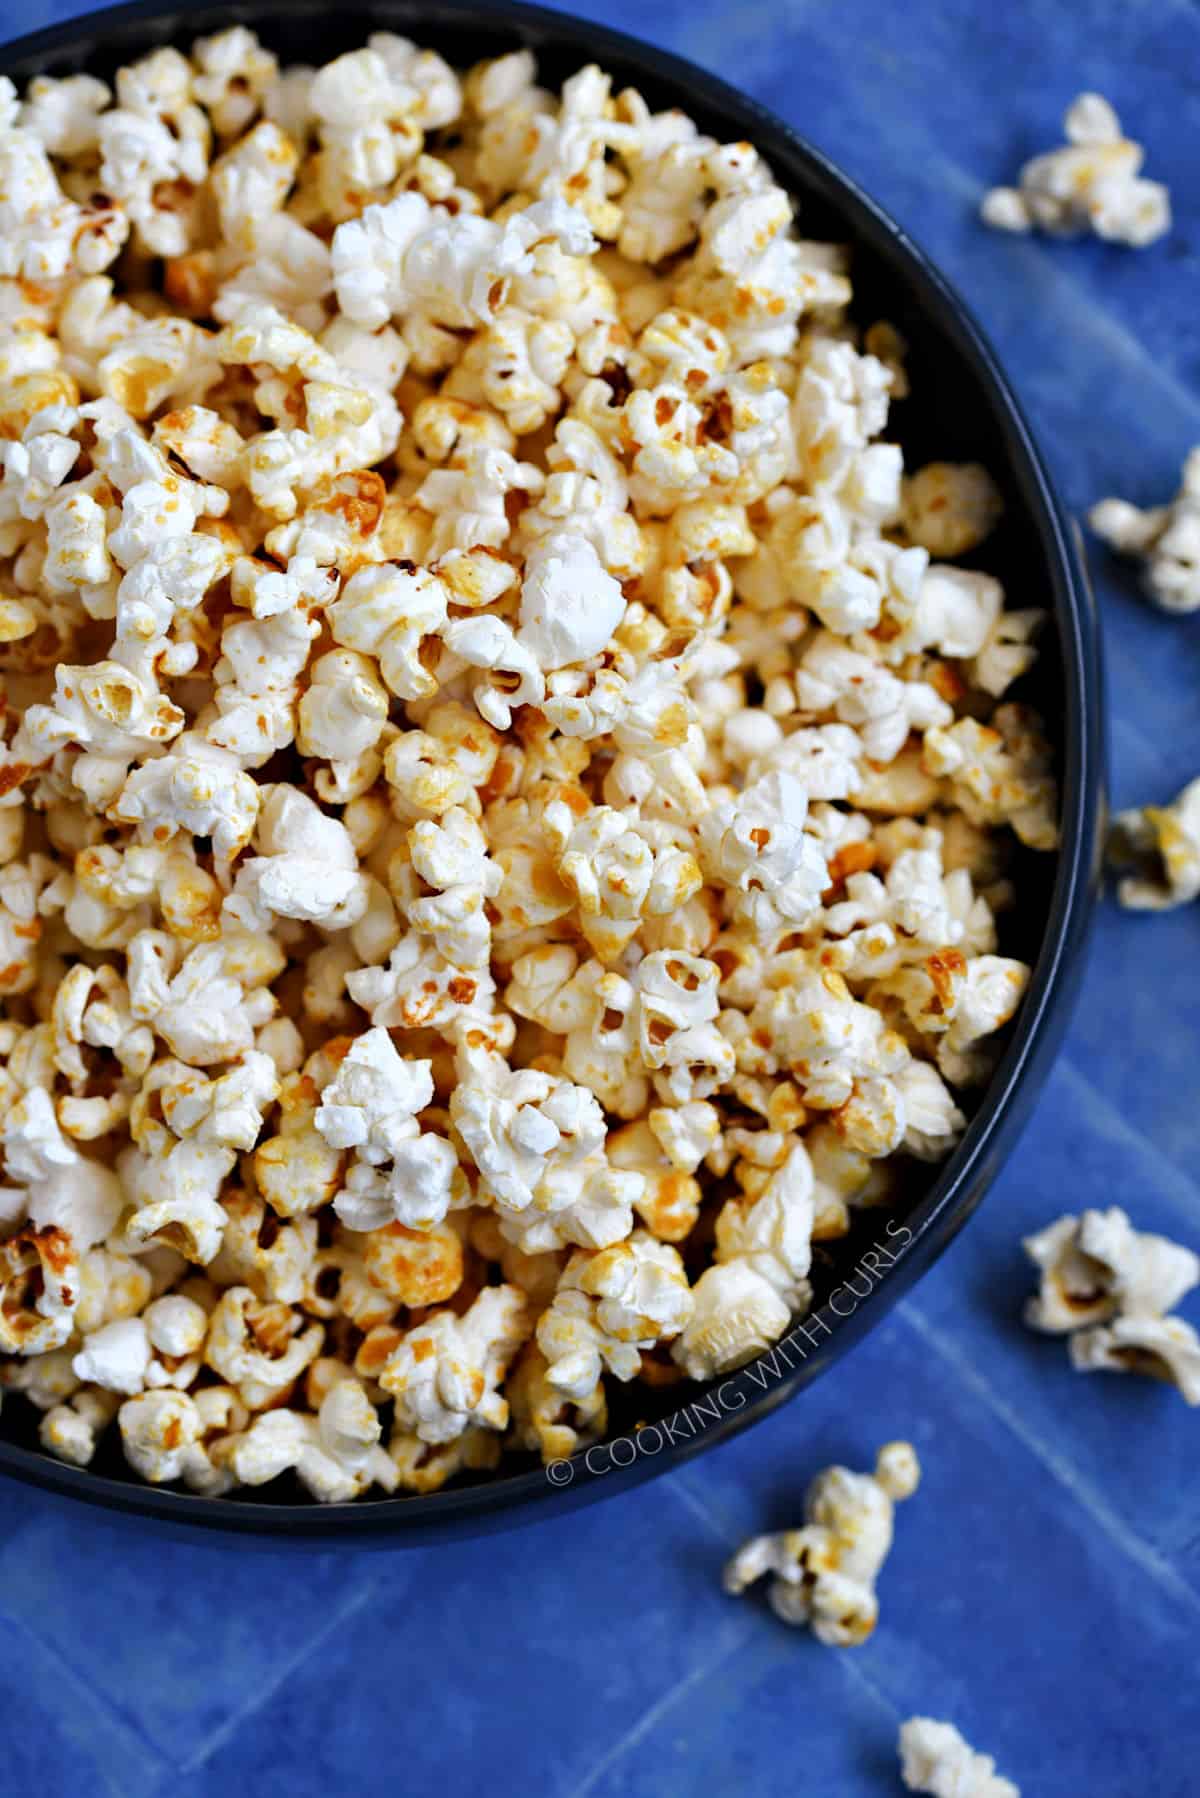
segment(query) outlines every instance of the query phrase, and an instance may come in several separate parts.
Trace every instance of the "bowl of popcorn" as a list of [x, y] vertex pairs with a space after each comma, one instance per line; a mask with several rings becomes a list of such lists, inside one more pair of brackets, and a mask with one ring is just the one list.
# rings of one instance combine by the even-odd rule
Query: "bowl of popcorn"
[[784, 126], [707, 74], [607, 30], [534, 9], [380, 3], [366, 16], [296, 0], [250, 7], [127, 8], [10, 46], [0, 98], [0, 691], [0, 991], [0, 1470], [62, 1492], [186, 1525], [419, 1540], [536, 1517], [660, 1472], [789, 1399], [883, 1314], [977, 1204], [1015, 1138], [1063, 1025], [1090, 902], [1102, 773], [1097, 632], [1069, 531], [1009, 390], [963, 307], [898, 228]]

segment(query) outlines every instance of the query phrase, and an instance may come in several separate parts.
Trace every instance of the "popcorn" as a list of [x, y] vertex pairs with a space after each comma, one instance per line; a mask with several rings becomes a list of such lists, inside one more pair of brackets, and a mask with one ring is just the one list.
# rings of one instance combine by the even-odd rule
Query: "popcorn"
[[1185, 460], [1179, 492], [1168, 505], [1142, 510], [1126, 501], [1111, 497], [1101, 501], [1088, 512], [1092, 530], [1119, 554], [1140, 559], [1143, 588], [1152, 602], [1167, 612], [1186, 613], [1200, 608], [1200, 449], [1194, 449]]
[[1121, 1314], [1108, 1323], [1077, 1331], [1068, 1341], [1072, 1367], [1079, 1371], [1138, 1372], [1174, 1385], [1189, 1405], [1200, 1405], [1200, 1337], [1193, 1327], [1180, 1318]]
[[933, 558], [950, 559], [973, 551], [991, 534], [1003, 512], [1003, 501], [988, 471], [978, 463], [933, 462], [926, 465], [903, 483], [902, 522], [909, 541], [928, 551]]
[[[332, 1149], [354, 1149], [360, 1165], [348, 1174], [345, 1190], [334, 1203], [340, 1217], [354, 1230], [375, 1230], [393, 1220], [421, 1229], [441, 1222], [457, 1187], [458, 1162], [452, 1146], [439, 1136], [421, 1133], [415, 1114], [433, 1103], [433, 1087], [429, 1062], [409, 1062], [399, 1056], [385, 1030], [375, 1027], [353, 1042], [331, 1083], [326, 1087], [314, 1118], [315, 1127]], [[390, 1175], [372, 1178], [368, 1170], [392, 1163]]]
[[272, 916], [308, 920], [336, 930], [354, 924], [366, 909], [367, 891], [354, 848], [345, 827], [299, 790], [282, 784], [261, 788], [263, 797], [255, 828], [256, 845], [263, 853], [241, 863], [234, 886], [233, 914], [252, 929], [266, 929]]
[[901, 1776], [906, 1789], [931, 1794], [933, 1798], [1020, 1798], [1019, 1790], [1011, 1781], [996, 1775], [994, 1758], [974, 1752], [953, 1725], [924, 1717], [913, 1717], [901, 1725], [898, 1745], [902, 1763]]
[[211, 1315], [206, 1351], [207, 1364], [227, 1380], [250, 1411], [266, 1410], [285, 1399], [293, 1384], [318, 1355], [324, 1339], [324, 1328], [316, 1322], [306, 1324], [283, 1303], [259, 1301], [248, 1287], [236, 1286], [224, 1290]]
[[594, 807], [579, 820], [564, 801], [554, 801], [546, 810], [543, 827], [556, 852], [558, 875], [579, 906], [581, 930], [590, 947], [604, 960], [613, 960], [637, 933], [642, 918], [670, 915], [703, 885], [696, 859], [684, 850], [665, 845], [657, 849], [635, 822], [610, 807]]
[[508, 1403], [497, 1390], [514, 1355], [530, 1331], [523, 1293], [512, 1286], [486, 1287], [462, 1317], [442, 1310], [404, 1336], [379, 1375], [380, 1385], [395, 1401], [398, 1427], [433, 1445], [452, 1442], [474, 1424], [501, 1431], [508, 1424]]
[[78, 1297], [79, 1264], [75, 1247], [68, 1233], [55, 1226], [38, 1229], [29, 1225], [0, 1244], [0, 1349], [9, 1354], [38, 1355], [62, 1347], [71, 1336]]
[[[1004, 527], [996, 489], [977, 464], [905, 468], [888, 405], [910, 391], [895, 330], [851, 327], [847, 251], [796, 236], [792, 202], [750, 145], [724, 145], [590, 66], [551, 92], [525, 50], [459, 74], [437, 55], [384, 31], [320, 68], [287, 68], [238, 25], [117, 71], [112, 88], [85, 75], [0, 91], [0, 617], [10, 721], [0, 748], [0, 988], [14, 1003], [0, 1037], [0, 1387], [32, 1398], [47, 1452], [88, 1466], [113, 1422], [135, 1475], [212, 1495], [289, 1476], [320, 1503], [491, 1472], [511, 1450], [566, 1456], [604, 1435], [612, 1380], [713, 1379], [769, 1348], [809, 1306], [813, 1251], [902, 1190], [892, 1156], [941, 1161], [965, 1130], [960, 1088], [985, 1078], [1029, 972], [1001, 951], [1010, 839], [1052, 849], [1058, 800], [1037, 718], [1006, 695], [1036, 659], [1041, 611], [1008, 611], [999, 579], [953, 563]], [[1087, 1357], [1193, 1377], [1175, 1322], [1119, 1304], [1097, 1316]], [[1154, 892], [1188, 893], [1187, 800], [1126, 826]], [[1125, 525], [1176, 594], [1187, 587], [1187, 498]], [[1168, 1292], [1188, 1268], [1130, 1233], [1111, 1279]], [[1046, 1267], [1074, 1290], [1073, 1247]]]
[[537, 1346], [546, 1360], [548, 1384], [572, 1400], [587, 1400], [605, 1368], [626, 1382], [641, 1368], [641, 1351], [677, 1336], [691, 1315], [692, 1300], [679, 1251], [637, 1230], [628, 1239], [591, 1256], [575, 1253], [564, 1272], [553, 1302], [537, 1324]]
[[1113, 821], [1108, 846], [1109, 860], [1117, 866], [1133, 870], [1118, 882], [1119, 903], [1130, 909], [1160, 911], [1188, 903], [1200, 893], [1200, 780], [1190, 782], [1169, 806], [1137, 808], [1118, 813]]
[[84, 1347], [74, 1356], [73, 1367], [79, 1380], [97, 1385], [107, 1391], [133, 1397], [142, 1390], [152, 1354], [146, 1326], [140, 1318], [127, 1318], [111, 1322], [84, 1338]]
[[780, 1293], [790, 1311], [806, 1305], [811, 1294], [805, 1277], [811, 1267], [811, 1245], [814, 1217], [814, 1183], [812, 1166], [803, 1143], [795, 1143], [781, 1166], [772, 1173], [760, 1195], [752, 1202], [728, 1200], [716, 1221], [716, 1264], [741, 1261]]
[[1037, 227], [1052, 235], [1070, 236], [1089, 231], [1104, 240], [1142, 248], [1164, 235], [1172, 225], [1168, 189], [1139, 175], [1145, 154], [1141, 146], [1122, 136], [1119, 120], [1111, 105], [1097, 93], [1080, 93], [1064, 115], [1063, 128], [1069, 146], [1034, 157], [1020, 171], [1019, 188], [994, 188], [986, 194], [980, 210], [984, 222], [998, 229], [1021, 232]]
[[791, 1321], [791, 1312], [774, 1285], [739, 1256], [726, 1263], [711, 1266], [702, 1273], [692, 1291], [693, 1311], [672, 1349], [672, 1357], [690, 1379], [705, 1381], [743, 1366], [785, 1333]]
[[398, 698], [409, 700], [430, 697], [437, 691], [437, 681], [419, 660], [420, 645], [447, 623], [449, 596], [443, 583], [429, 571], [385, 565], [358, 571], [345, 583], [341, 596], [329, 610], [329, 623], [336, 642], [377, 659], [384, 683]]
[[511, 280], [532, 268], [532, 251], [539, 242], [554, 241], [572, 254], [588, 254], [594, 243], [587, 223], [580, 213], [559, 201], [547, 200], [508, 215], [502, 226], [469, 212], [453, 215], [413, 192], [404, 192], [386, 204], [367, 207], [359, 217], [337, 226], [332, 247], [334, 280], [340, 311], [355, 323], [371, 328], [414, 314], [446, 327], [460, 329], [489, 324], [503, 306]]
[[1200, 1256], [1164, 1238], [1135, 1231], [1126, 1213], [1116, 1206], [1106, 1211], [1086, 1210], [1077, 1217], [1065, 1215], [1023, 1242], [1026, 1252], [1041, 1272], [1040, 1292], [1026, 1304], [1024, 1316], [1029, 1327], [1050, 1333], [1062, 1333], [1109, 1321], [1116, 1316], [1162, 1317], [1200, 1282]]
[[189, 731], [177, 739], [168, 753], [132, 769], [108, 814], [121, 822], [138, 825], [144, 838], [159, 845], [179, 831], [211, 838], [215, 856], [228, 863], [249, 843], [261, 801], [259, 789], [251, 777], [240, 769], [235, 755]]
[[546, 1461], [563, 1459], [601, 1439], [607, 1431], [607, 1404], [602, 1380], [598, 1380], [591, 1392], [572, 1399], [549, 1381], [549, 1365], [536, 1345], [530, 1344], [523, 1351], [507, 1384], [513, 1434], [517, 1447], [541, 1453]]
[[991, 727], [964, 718], [946, 729], [935, 727], [926, 733], [923, 764], [929, 774], [950, 777], [954, 798], [970, 821], [982, 824], [1010, 823], [1021, 841], [1032, 847], [1052, 848], [1058, 839], [1054, 810], [1054, 784], [1049, 771], [1050, 755], [1027, 708], [1007, 703], [996, 710]]
[[407, 917], [414, 928], [430, 937], [439, 954], [456, 967], [470, 969], [485, 967], [489, 959], [490, 935], [486, 906], [499, 894], [504, 879], [502, 867], [488, 855], [486, 838], [467, 810], [454, 805], [437, 820], [421, 819], [409, 829], [407, 843], [411, 866], [427, 895], [407, 903]]
[[708, 858], [707, 871], [740, 895], [733, 914], [761, 934], [805, 924], [816, 910], [828, 879], [826, 863], [817, 845], [805, 831], [808, 795], [799, 780], [786, 771], [772, 770], [742, 791], [736, 799], [714, 806], [700, 822], [700, 835]]
[[79, 1467], [88, 1466], [94, 1457], [100, 1435], [111, 1422], [117, 1411], [117, 1401], [102, 1391], [85, 1390], [74, 1393], [68, 1403], [54, 1406], [42, 1417], [39, 1427], [39, 1440], [42, 1447], [57, 1458]]
[[1175, 1384], [1189, 1404], [1200, 1403], [1200, 1338], [1188, 1323], [1166, 1313], [1200, 1282], [1200, 1257], [1168, 1239], [1135, 1231], [1124, 1211], [1114, 1207], [1106, 1212], [1088, 1210], [1076, 1217], [1065, 1215], [1023, 1243], [1027, 1253], [1041, 1270], [1041, 1289], [1026, 1305], [1024, 1315], [1028, 1326], [1050, 1333], [1069, 1333], [1070, 1364], [1079, 1371], [1135, 1371]]
[[126, 1459], [141, 1478], [152, 1484], [182, 1482], [192, 1491], [218, 1497], [233, 1482], [212, 1464], [206, 1441], [214, 1412], [218, 1424], [232, 1421], [226, 1388], [205, 1388], [194, 1400], [186, 1394], [171, 1390], [150, 1392], [128, 1399], [116, 1414]]
[[812, 1482], [805, 1499], [806, 1524], [797, 1530], [750, 1539], [727, 1564], [724, 1574], [725, 1591], [738, 1596], [766, 1573], [773, 1575], [767, 1596], [773, 1610], [784, 1622], [809, 1625], [820, 1642], [830, 1646], [858, 1645], [872, 1633], [879, 1613], [874, 1584], [892, 1545], [894, 1504], [914, 1494], [921, 1474], [914, 1450], [909, 1443], [893, 1442], [880, 1449], [873, 1474], [856, 1474], [839, 1465], [826, 1469]]
[[261, 1486], [292, 1470], [308, 1493], [320, 1503], [346, 1503], [364, 1493], [377, 1483], [392, 1491], [396, 1483], [395, 1467], [380, 1443], [382, 1431], [378, 1415], [358, 1380], [344, 1376], [331, 1387], [315, 1418], [288, 1410], [271, 1410], [256, 1417], [248, 1429], [222, 1447], [221, 1462], [241, 1485]]

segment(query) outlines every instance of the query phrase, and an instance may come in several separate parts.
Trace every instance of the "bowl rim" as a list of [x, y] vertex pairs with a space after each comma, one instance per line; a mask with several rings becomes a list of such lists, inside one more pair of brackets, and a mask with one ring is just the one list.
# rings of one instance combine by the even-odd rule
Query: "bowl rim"
[[[334, 1505], [192, 1495], [74, 1467], [36, 1450], [0, 1439], [0, 1472], [55, 1493], [187, 1529], [234, 1532], [317, 1546], [342, 1537], [360, 1546], [415, 1546], [533, 1522], [641, 1483], [722, 1442], [786, 1403], [860, 1339], [932, 1264], [978, 1205], [1030, 1112], [1070, 1013], [1098, 882], [1104, 795], [1105, 742], [1100, 635], [1078, 532], [1063, 507], [1008, 379], [968, 306], [906, 230], [827, 157], [764, 105], [682, 57], [602, 24], [517, 0], [500, 6], [477, 0], [371, 0], [360, 11], [374, 29], [478, 28], [532, 47], [622, 63], [677, 91], [681, 101], [725, 116], [734, 132], [756, 143], [790, 191], [803, 171], [803, 187], [846, 216], [855, 235], [883, 265], [901, 266], [913, 298], [973, 371], [1007, 452], [1009, 471], [1035, 529], [1061, 645], [1063, 676], [1061, 847], [1040, 948], [1008, 1045], [962, 1140], [898, 1233], [881, 1224], [891, 1265], [867, 1271], [864, 1296], [843, 1281], [826, 1303], [793, 1325], [787, 1337], [734, 1374], [707, 1383], [671, 1417], [632, 1436], [611, 1438], [553, 1466], [426, 1495], [384, 1497]], [[0, 44], [0, 71], [22, 80], [66, 55], [131, 55], [238, 23], [249, 27], [328, 16], [323, 0], [202, 0], [186, 6], [131, 0]], [[848, 1312], [832, 1307], [842, 1291], [855, 1298]]]

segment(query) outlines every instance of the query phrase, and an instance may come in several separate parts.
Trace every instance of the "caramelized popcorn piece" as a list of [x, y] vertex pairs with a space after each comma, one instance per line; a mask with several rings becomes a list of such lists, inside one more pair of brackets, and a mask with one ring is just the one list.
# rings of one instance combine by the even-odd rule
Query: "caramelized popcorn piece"
[[1107, 1211], [1086, 1210], [1077, 1217], [1064, 1216], [1024, 1242], [1026, 1253], [1041, 1271], [1040, 1292], [1025, 1305], [1025, 1322], [1033, 1328], [1050, 1333], [1063, 1333], [1108, 1321], [1118, 1315], [1162, 1317], [1200, 1282], [1200, 1256], [1162, 1237], [1135, 1232], [1126, 1213], [1115, 1206]]
[[784, 1622], [809, 1626], [820, 1642], [830, 1646], [860, 1645], [873, 1632], [879, 1612], [874, 1584], [892, 1545], [894, 1504], [913, 1495], [920, 1480], [920, 1467], [910, 1443], [892, 1442], [880, 1449], [873, 1474], [856, 1474], [839, 1465], [826, 1469], [813, 1480], [805, 1499], [805, 1526], [792, 1531], [751, 1538], [728, 1563], [724, 1572], [725, 1591], [738, 1596], [766, 1573], [772, 1576], [767, 1596], [773, 1610]]
[[1113, 821], [1108, 847], [1108, 858], [1117, 868], [1131, 868], [1118, 882], [1119, 903], [1130, 909], [1160, 911], [1191, 902], [1200, 892], [1200, 779], [1189, 783], [1169, 806], [1132, 809], [1118, 813]]
[[984, 222], [1000, 230], [1024, 232], [1036, 227], [1056, 236], [1072, 236], [1089, 231], [1104, 240], [1143, 248], [1170, 230], [1171, 215], [1168, 189], [1139, 175], [1144, 156], [1142, 146], [1122, 136], [1119, 120], [1110, 103], [1097, 93], [1081, 93], [1067, 110], [1062, 123], [1068, 146], [1036, 156], [1021, 168], [1018, 188], [995, 188], [986, 194], [980, 210]]

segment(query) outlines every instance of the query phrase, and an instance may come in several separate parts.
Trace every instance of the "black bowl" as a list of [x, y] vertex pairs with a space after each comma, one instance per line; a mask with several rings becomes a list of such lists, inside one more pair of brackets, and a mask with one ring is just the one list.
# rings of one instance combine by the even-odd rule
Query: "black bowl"
[[1044, 604], [1053, 615], [1036, 669], [1021, 690], [1042, 711], [1059, 757], [1062, 847], [1056, 857], [1024, 855], [1017, 870], [1020, 906], [1006, 922], [1004, 948], [1034, 963], [1032, 980], [996, 1073], [980, 1098], [962, 1143], [942, 1169], [896, 1209], [858, 1214], [854, 1234], [817, 1260], [813, 1309], [775, 1348], [722, 1382], [619, 1393], [609, 1441], [547, 1470], [534, 1466], [440, 1493], [320, 1507], [281, 1482], [253, 1496], [207, 1499], [138, 1482], [113, 1446], [88, 1470], [66, 1466], [40, 1451], [31, 1418], [11, 1403], [3, 1414], [0, 1471], [63, 1494], [171, 1523], [321, 1542], [340, 1540], [396, 1545], [457, 1537], [534, 1520], [627, 1488], [712, 1447], [786, 1402], [845, 1353], [927, 1269], [977, 1206], [1012, 1148], [1044, 1081], [1069, 1014], [1098, 877], [1104, 762], [1099, 631], [1073, 533], [997, 360], [961, 301], [902, 229], [824, 158], [763, 108], [687, 62], [600, 26], [524, 4], [493, 8], [474, 0], [387, 0], [331, 8], [325, 0], [257, 0], [164, 7], [155, 0], [142, 0], [21, 39], [0, 52], [0, 68], [19, 83], [38, 73], [106, 73], [151, 49], [237, 24], [250, 24], [284, 59], [315, 64], [362, 43], [372, 29], [391, 28], [438, 49], [457, 67], [528, 45], [551, 85], [592, 59], [658, 106], [680, 105], [719, 140], [751, 140], [799, 201], [804, 234], [852, 245], [856, 318], [892, 320], [908, 341], [916, 401], [895, 410], [895, 431], [914, 463], [933, 458], [982, 460], [1006, 491], [1007, 519], [980, 565], [997, 574], [1023, 605]]

